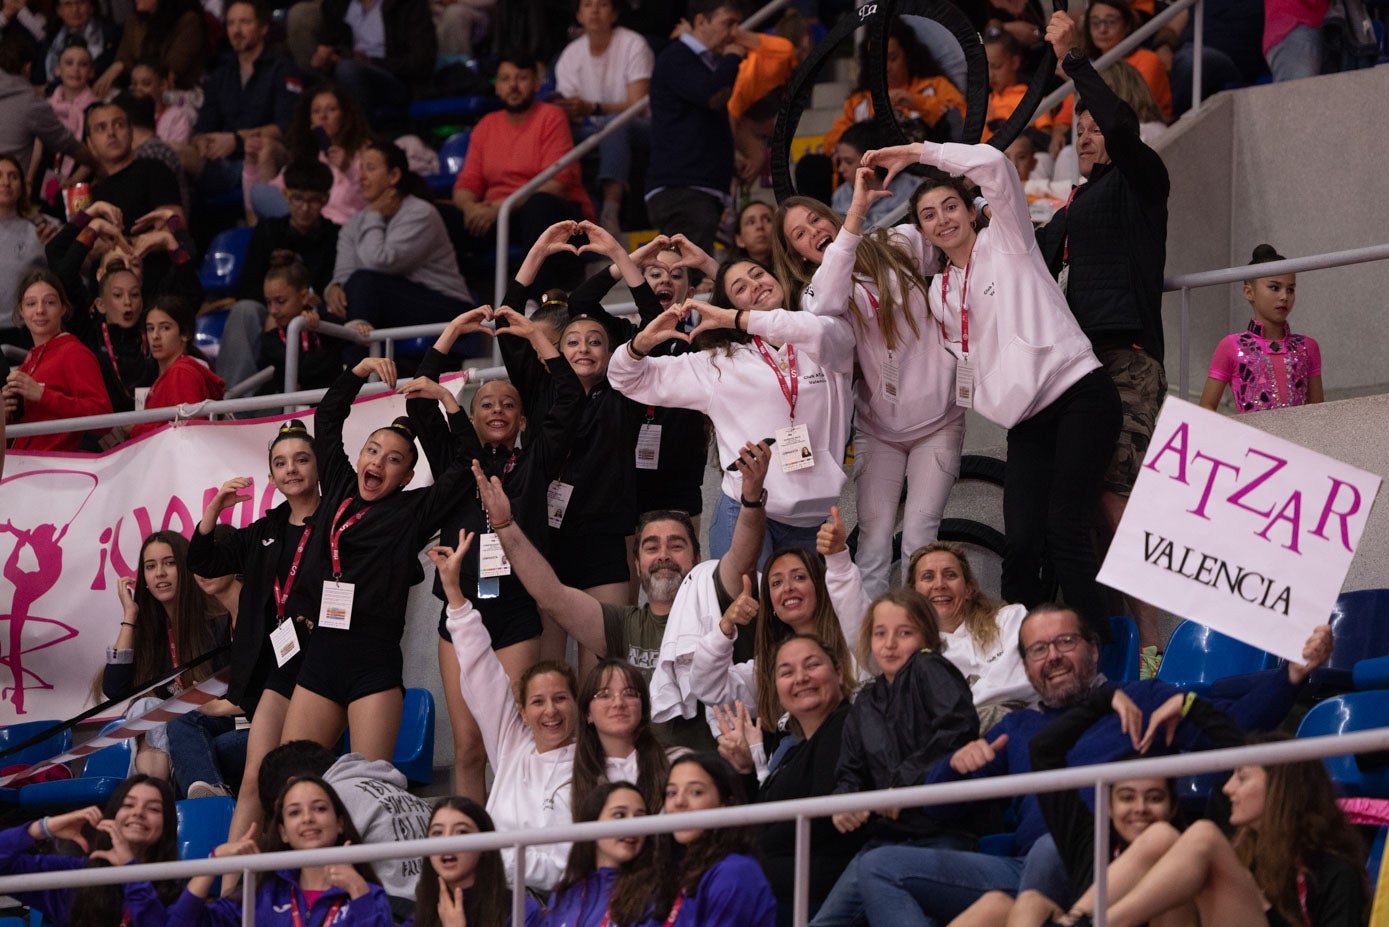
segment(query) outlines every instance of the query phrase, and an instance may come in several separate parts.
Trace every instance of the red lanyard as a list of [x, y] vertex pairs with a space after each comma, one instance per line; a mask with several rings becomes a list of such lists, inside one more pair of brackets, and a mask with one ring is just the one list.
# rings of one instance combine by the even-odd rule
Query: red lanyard
[[339, 550], [339, 539], [343, 533], [362, 519], [372, 506], [366, 506], [360, 511], [346, 520], [340, 527], [338, 523], [351, 501], [350, 497], [343, 500], [334, 517], [330, 532], [330, 554], [335, 577], [340, 577], [342, 571]]
[[[333, 923], [344, 903], [343, 899], [338, 899], [329, 910], [319, 927], [327, 927]], [[294, 927], [305, 927], [299, 908], [296, 895], [291, 894], [291, 915]]]
[[123, 915], [118, 927], [130, 927], [132, 920], [132, 918], [128, 910], [123, 912]]
[[[178, 667], [179, 663], [174, 636], [172, 630], [172, 621], [166, 619], [166, 628], [171, 659], [171, 666]], [[181, 673], [174, 681], [176, 686], [182, 687]]]
[[683, 891], [675, 900], [669, 914], [664, 923], [664, 927], [672, 927], [677, 917], [683, 903], [685, 896]]
[[1296, 885], [1301, 916], [1304, 927], [1312, 927], [1312, 921], [1308, 905], [1308, 888], [1305, 867], [1300, 856], [1296, 859]]
[[[309, 333], [305, 330], [301, 330], [300, 334], [301, 340], [301, 351], [306, 352], [310, 349]], [[287, 334], [285, 328], [278, 328], [277, 332], [282, 343], [287, 343]]]
[[274, 580], [273, 586], [278, 618], [282, 620], [285, 616], [285, 609], [297, 572], [298, 567], [308, 539], [312, 532], [312, 525], [306, 525], [286, 576], [283, 588], [278, 577]]
[[[969, 352], [968, 332], [968, 310], [966, 304], [970, 271], [972, 264], [972, 258], [965, 266], [963, 285], [961, 293], [961, 350], [966, 356]], [[947, 301], [952, 265], [947, 263], [942, 276], [941, 294], [942, 316], [940, 323], [943, 339], [948, 340], [945, 332], [944, 317], [947, 306]]]
[[794, 346], [789, 344], [786, 347], [790, 380], [789, 384], [780, 367], [759, 336], [754, 336], [753, 341], [762, 358], [768, 366], [772, 368], [790, 408], [790, 418], [794, 423], [794, 418], [798, 395], [798, 369], [795, 354]]
[[66, 333], [61, 332], [42, 345], [38, 345], [31, 349], [26, 356], [25, 360], [21, 365], [20, 370], [32, 376], [36, 374], [49, 344]]
[[[126, 390], [128, 396], [129, 390], [125, 385], [121, 375], [118, 361], [109, 334], [109, 323], [102, 322], [102, 330], [105, 349], [117, 379]], [[141, 333], [141, 350], [142, 356], [147, 356], [147, 348], [144, 334]]]

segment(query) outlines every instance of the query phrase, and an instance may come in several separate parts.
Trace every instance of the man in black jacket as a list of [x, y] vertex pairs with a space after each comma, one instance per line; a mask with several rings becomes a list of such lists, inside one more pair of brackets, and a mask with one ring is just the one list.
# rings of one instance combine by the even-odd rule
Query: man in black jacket
[[[1074, 189], [1066, 207], [1037, 232], [1038, 243], [1051, 271], [1057, 275], [1072, 311], [1117, 386], [1123, 407], [1123, 428], [1103, 484], [1102, 509], [1111, 531], [1119, 522], [1148, 445], [1158, 409], [1167, 390], [1163, 360], [1162, 285], [1166, 248], [1169, 177], [1161, 156], [1141, 141], [1136, 113], [1107, 86], [1081, 52], [1075, 24], [1065, 12], [1057, 12], [1048, 26], [1047, 37], [1077, 91], [1077, 149], [1081, 172], [1088, 182]], [[1138, 623], [1141, 646], [1156, 648], [1160, 643], [1156, 608], [1134, 599], [1132, 611]]]
[[321, 25], [317, 33], [317, 47], [312, 58], [312, 67], [323, 71], [361, 104], [374, 128], [387, 112], [409, 106], [414, 88], [430, 79], [437, 51], [437, 39], [428, 0], [323, 0]]

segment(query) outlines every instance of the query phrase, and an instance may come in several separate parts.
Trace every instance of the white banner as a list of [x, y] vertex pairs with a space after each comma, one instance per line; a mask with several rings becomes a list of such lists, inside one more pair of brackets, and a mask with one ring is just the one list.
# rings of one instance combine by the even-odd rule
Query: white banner
[[[301, 417], [313, 432], [313, 411], [288, 416], [232, 422], [196, 420], [165, 428], [100, 455], [45, 453], [7, 453], [0, 489], [0, 657], [0, 724], [36, 719], [64, 720], [89, 706], [90, 685], [105, 663], [105, 649], [114, 643], [122, 615], [116, 592], [116, 578], [135, 575], [142, 540], [155, 530], [173, 530], [190, 537], [206, 505], [225, 481], [238, 475], [254, 479], [252, 499], [222, 512], [221, 520], [244, 527], [283, 500], [268, 481], [267, 447], [282, 420]], [[359, 401], [344, 427], [344, 445], [353, 462], [370, 432], [404, 413], [404, 399], [390, 392]], [[410, 488], [430, 485], [432, 477], [422, 456]]]
[[1099, 575], [1100, 581], [1173, 613], [1290, 660], [1300, 661], [1303, 645], [1314, 627], [1328, 621], [1381, 483], [1380, 477], [1176, 398], [1167, 397], [1157, 420], [1154, 434], [1131, 497]]

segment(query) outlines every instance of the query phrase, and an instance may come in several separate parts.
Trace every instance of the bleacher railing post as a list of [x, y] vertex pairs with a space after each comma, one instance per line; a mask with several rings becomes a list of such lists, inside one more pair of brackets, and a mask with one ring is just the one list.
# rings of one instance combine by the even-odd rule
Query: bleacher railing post
[[1204, 0], [1196, 0], [1193, 10], [1193, 50], [1192, 73], [1192, 102], [1191, 109], [1193, 113], [1199, 111], [1202, 99], [1202, 94], [1204, 27]]
[[804, 815], [798, 815], [796, 820], [793, 900], [793, 927], [804, 927], [809, 918], [808, 901], [808, 892], [810, 852], [810, 819]]
[[1095, 909], [1092, 918], [1095, 927], [1105, 927], [1107, 920], [1110, 807], [1110, 797], [1109, 784], [1102, 780], [1095, 783], [1094, 813], [1094, 846], [1093, 883], [1095, 891]]

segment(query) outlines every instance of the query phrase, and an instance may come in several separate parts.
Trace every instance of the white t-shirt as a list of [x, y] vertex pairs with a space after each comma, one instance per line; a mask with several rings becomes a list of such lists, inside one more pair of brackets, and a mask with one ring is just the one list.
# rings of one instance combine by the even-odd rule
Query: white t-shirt
[[628, 98], [628, 84], [634, 81], [650, 79], [655, 55], [642, 35], [619, 25], [614, 30], [610, 43], [602, 55], [595, 58], [591, 53], [587, 36], [581, 36], [569, 43], [559, 56], [555, 67], [557, 90], [563, 96], [604, 103], [625, 103]]

